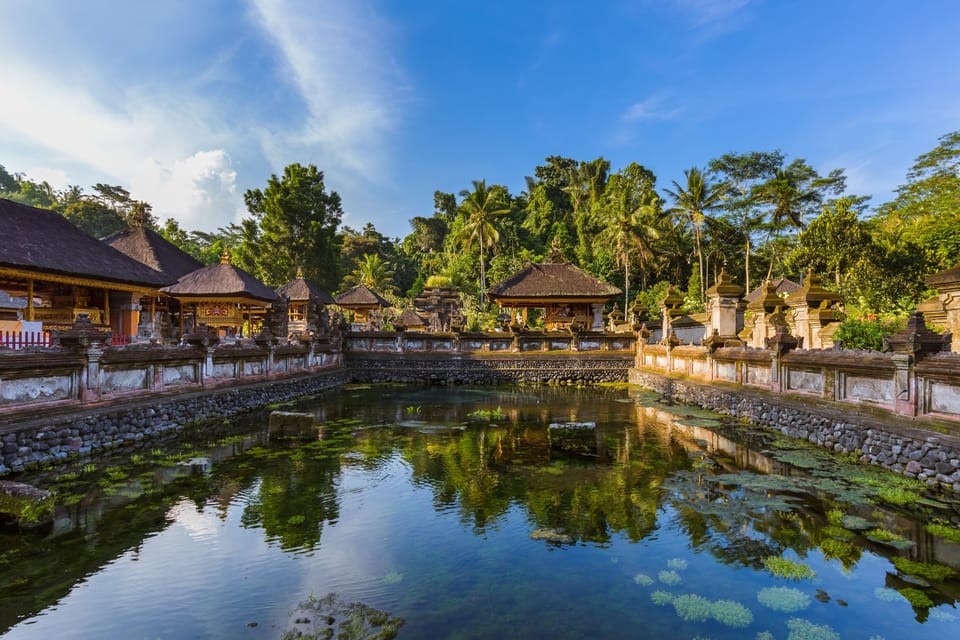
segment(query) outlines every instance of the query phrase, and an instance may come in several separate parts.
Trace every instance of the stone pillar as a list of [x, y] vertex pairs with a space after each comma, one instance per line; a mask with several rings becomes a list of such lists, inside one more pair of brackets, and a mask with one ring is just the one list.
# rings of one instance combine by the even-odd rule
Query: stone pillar
[[894, 384], [895, 388], [895, 408], [898, 413], [909, 416], [916, 416], [918, 411], [917, 382], [913, 367], [914, 363], [930, 354], [940, 352], [944, 345], [943, 337], [936, 333], [927, 329], [923, 312], [915, 311], [908, 320], [907, 326], [901, 333], [884, 338], [884, 348], [894, 352], [893, 361], [896, 368]]
[[736, 340], [739, 329], [738, 322], [738, 311], [740, 311], [740, 299], [744, 292], [744, 288], [733, 283], [731, 276], [723, 270], [717, 277], [716, 283], [706, 291], [707, 300], [708, 321], [705, 328], [704, 340], [708, 338], [715, 333], [721, 338], [728, 340]]
[[821, 334], [821, 329], [832, 323], [840, 322], [845, 316], [835, 307], [841, 298], [838, 293], [827, 290], [821, 286], [819, 278], [810, 270], [805, 277], [801, 289], [788, 296], [786, 300], [787, 306], [791, 309], [794, 322], [794, 336], [801, 340], [801, 349], [821, 349], [825, 347]]
[[81, 377], [80, 392], [80, 399], [85, 402], [98, 400], [100, 396], [100, 361], [103, 354], [103, 345], [112, 335], [108, 332], [101, 332], [93, 327], [89, 314], [80, 313], [71, 328], [60, 333], [57, 339], [60, 345], [64, 348], [81, 354], [85, 357], [86, 361]]
[[937, 273], [927, 278], [926, 283], [931, 287], [937, 290], [939, 298], [946, 316], [946, 324], [951, 336], [950, 351], [960, 354], [960, 264], [951, 268]]
[[784, 300], [777, 294], [775, 285], [766, 279], [760, 289], [760, 296], [747, 304], [746, 308], [751, 313], [751, 332], [744, 337], [750, 347], [762, 349], [766, 347], [766, 340], [775, 337], [777, 329], [777, 323], [782, 317], [780, 311], [784, 305]]

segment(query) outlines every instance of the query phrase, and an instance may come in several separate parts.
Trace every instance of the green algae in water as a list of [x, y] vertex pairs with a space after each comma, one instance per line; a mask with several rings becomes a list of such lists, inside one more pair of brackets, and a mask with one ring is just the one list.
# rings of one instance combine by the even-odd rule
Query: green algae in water
[[840, 640], [841, 636], [833, 628], [828, 625], [818, 625], [805, 619], [797, 618], [792, 618], [786, 622], [789, 631], [788, 640]]
[[919, 589], [910, 587], [906, 587], [897, 590], [900, 595], [910, 603], [913, 607], [920, 608], [928, 608], [933, 607], [935, 603], [930, 598], [926, 593]]
[[710, 600], [695, 594], [684, 594], [673, 599], [673, 606], [678, 616], [685, 621], [694, 622], [701, 622], [710, 619], [713, 614], [713, 604]]
[[682, 582], [682, 578], [676, 571], [670, 570], [666, 570], [658, 572], [658, 577], [659, 581], [669, 586], [674, 586], [678, 585]]
[[395, 570], [388, 570], [385, 575], [383, 579], [384, 583], [389, 585], [398, 584], [403, 581], [403, 575]]
[[753, 621], [753, 615], [751, 611], [739, 602], [731, 600], [719, 600], [712, 603], [712, 607], [711, 616], [718, 622], [728, 627], [735, 628], [743, 628], [749, 626]]
[[785, 613], [794, 613], [805, 609], [811, 605], [811, 597], [798, 589], [787, 587], [770, 587], [765, 588], [758, 592], [757, 598], [761, 605], [773, 610]]
[[650, 586], [654, 583], [654, 579], [647, 575], [642, 573], [640, 573], [635, 575], [633, 579], [635, 583], [641, 586]]
[[932, 564], [914, 561], [903, 557], [896, 557], [891, 560], [897, 569], [903, 573], [913, 576], [935, 581], [943, 581], [953, 577], [957, 576], [957, 571], [947, 566], [936, 564]]
[[960, 529], [941, 522], [932, 522], [925, 526], [926, 530], [933, 535], [948, 541], [956, 543], [960, 543]]
[[763, 559], [763, 566], [773, 575], [779, 577], [794, 580], [810, 579], [816, 577], [816, 572], [809, 566], [786, 558], [774, 556], [768, 556]]
[[669, 569], [676, 570], [683, 570], [687, 569], [688, 565], [687, 559], [679, 558], [675, 558], [668, 560], [667, 565]]
[[674, 595], [669, 592], [658, 590], [654, 590], [650, 596], [653, 603], [658, 606], [664, 606], [672, 604], [674, 600]]

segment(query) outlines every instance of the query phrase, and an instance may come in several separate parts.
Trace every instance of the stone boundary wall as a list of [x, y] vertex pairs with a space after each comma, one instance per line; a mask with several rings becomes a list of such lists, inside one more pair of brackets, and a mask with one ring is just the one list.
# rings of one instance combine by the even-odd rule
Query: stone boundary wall
[[630, 352], [584, 354], [529, 354], [522, 356], [504, 354], [472, 355], [456, 355], [368, 354], [346, 353], [345, 364], [350, 373], [351, 380], [358, 382], [441, 382], [459, 384], [544, 383], [561, 384], [612, 382], [625, 382], [634, 358]]
[[929, 485], [942, 485], [960, 492], [960, 437], [942, 434], [892, 421], [883, 421], [872, 415], [864, 415], [848, 406], [800, 396], [792, 397], [742, 385], [705, 384], [639, 369], [631, 369], [628, 382], [654, 390], [673, 400], [696, 405], [745, 420], [780, 432], [790, 437], [803, 439], [834, 451], [858, 455], [861, 463], [878, 465], [899, 473], [926, 481]]
[[337, 387], [348, 381], [348, 372], [338, 366], [327, 370], [284, 380], [246, 384], [156, 398], [136, 404], [84, 411], [47, 419], [15, 424], [4, 433], [0, 433], [0, 475], [21, 471], [29, 466], [66, 459], [72, 455], [84, 456], [98, 451], [136, 442], [203, 420], [230, 416], [264, 406]]

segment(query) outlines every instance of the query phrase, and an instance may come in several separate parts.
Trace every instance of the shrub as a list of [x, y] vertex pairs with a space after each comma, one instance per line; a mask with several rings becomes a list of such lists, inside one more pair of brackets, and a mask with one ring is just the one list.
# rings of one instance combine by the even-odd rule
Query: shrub
[[882, 320], [873, 316], [867, 316], [866, 320], [849, 318], [843, 321], [834, 336], [834, 340], [846, 349], [857, 349], [883, 351], [883, 338], [896, 333], [903, 329], [905, 323], [901, 320]]

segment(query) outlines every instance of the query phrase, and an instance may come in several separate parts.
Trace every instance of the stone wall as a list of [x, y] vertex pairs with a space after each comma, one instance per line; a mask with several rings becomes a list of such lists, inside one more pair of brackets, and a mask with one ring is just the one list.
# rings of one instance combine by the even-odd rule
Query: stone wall
[[66, 459], [72, 455], [84, 456], [105, 449], [138, 442], [198, 421], [226, 417], [257, 408], [333, 388], [343, 384], [348, 380], [348, 373], [342, 368], [334, 367], [311, 375], [278, 381], [256, 383], [156, 398], [148, 402], [118, 408], [94, 410], [13, 425], [0, 434], [0, 475], [21, 470], [32, 465]]
[[799, 438], [838, 452], [858, 455], [861, 462], [878, 465], [903, 474], [960, 491], [960, 437], [907, 425], [900, 421], [887, 421], [876, 415], [864, 414], [841, 403], [811, 400], [798, 394], [785, 395], [739, 385], [705, 384], [639, 369], [631, 369], [628, 381], [656, 391], [673, 400], [693, 404], [773, 429], [793, 438]]
[[563, 384], [610, 382], [625, 382], [633, 360], [631, 353], [609, 353], [583, 354], [534, 354], [526, 353], [522, 356], [507, 354], [459, 355], [362, 353], [349, 353], [344, 356], [352, 380], [360, 382], [441, 382], [457, 384], [546, 383]]

